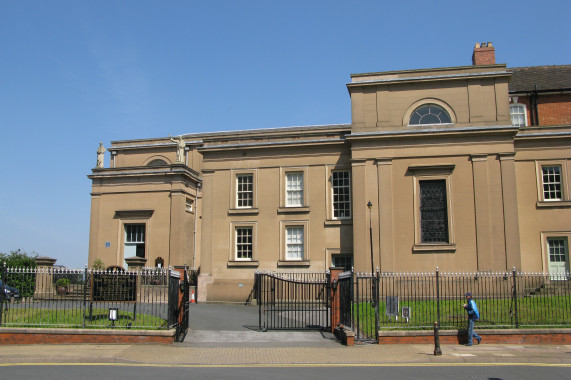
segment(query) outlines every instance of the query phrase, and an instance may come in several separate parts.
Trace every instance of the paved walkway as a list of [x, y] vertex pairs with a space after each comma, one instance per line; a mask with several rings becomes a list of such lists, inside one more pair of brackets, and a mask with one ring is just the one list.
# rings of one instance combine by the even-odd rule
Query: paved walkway
[[0, 346], [0, 366], [4, 363], [118, 363], [172, 365], [367, 365], [414, 365], [446, 363], [452, 364], [475, 363], [496, 363], [504, 365], [509, 363], [540, 364], [567, 364], [571, 369], [571, 346], [541, 346], [483, 345], [470, 347], [452, 345], [442, 346], [443, 356], [434, 356], [432, 345], [370, 345], [347, 347], [339, 345], [335, 347], [252, 347], [245, 345], [241, 347], [188, 347], [179, 344], [167, 345], [28, 345]]
[[184, 342], [179, 345], [186, 347], [244, 347], [255, 348], [304, 347], [337, 347], [339, 344], [331, 333], [316, 331], [276, 331], [262, 332], [259, 328], [258, 306], [219, 304], [198, 304], [191, 305], [190, 318], [190, 330]]

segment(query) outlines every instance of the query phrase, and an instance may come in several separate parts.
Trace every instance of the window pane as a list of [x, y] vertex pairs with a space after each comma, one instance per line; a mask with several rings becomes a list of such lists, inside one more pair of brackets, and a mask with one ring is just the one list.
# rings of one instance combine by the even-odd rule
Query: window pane
[[125, 242], [128, 243], [144, 243], [145, 239], [145, 224], [125, 224], [125, 231], [126, 235]]
[[236, 177], [237, 182], [236, 207], [240, 208], [244, 208], [253, 207], [253, 174], [241, 174]]
[[525, 106], [521, 105], [511, 105], [510, 108], [510, 114], [513, 127], [514, 126], [525, 126], [525, 116], [526, 110]]
[[332, 264], [333, 266], [338, 268], [342, 268], [346, 271], [350, 271], [351, 270], [353, 266], [352, 261], [352, 256], [342, 255], [332, 255]]
[[450, 117], [446, 111], [441, 107], [437, 105], [433, 104], [429, 104], [418, 107], [411, 115], [409, 121], [409, 125], [419, 125], [440, 124], [451, 123]]
[[125, 258], [134, 256], [141, 257], [145, 258], [145, 224], [125, 224], [125, 233], [124, 256]]
[[561, 238], [548, 238], [549, 258], [550, 262], [565, 262], [566, 258], [566, 243], [565, 239]]
[[293, 172], [291, 173], [286, 173], [286, 206], [291, 207], [299, 207], [303, 206], [303, 172]]
[[561, 170], [560, 166], [543, 166], [542, 169], [543, 194], [544, 200], [562, 200], [561, 181]]
[[237, 227], [236, 230], [236, 259], [252, 259], [253, 247], [253, 235], [251, 227]]
[[297, 226], [293, 227], [286, 227], [286, 260], [303, 260], [304, 246], [304, 228], [301, 226]]
[[333, 218], [351, 218], [350, 186], [350, 175], [349, 171], [334, 171], [332, 174], [333, 207]]
[[449, 243], [448, 228], [447, 203], [446, 188], [446, 180], [427, 180], [425, 181], [420, 181], [420, 217], [421, 243]]

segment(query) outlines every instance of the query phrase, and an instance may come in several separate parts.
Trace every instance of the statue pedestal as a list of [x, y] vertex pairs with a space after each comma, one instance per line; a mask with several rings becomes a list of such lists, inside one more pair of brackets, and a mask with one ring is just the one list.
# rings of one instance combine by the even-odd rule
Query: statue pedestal
[[124, 259], [128, 266], [128, 271], [137, 271], [141, 269], [146, 265], [147, 259], [136, 256], [132, 257], [130, 257]]
[[36, 267], [36, 277], [34, 295], [34, 299], [46, 299], [55, 298], [54, 288], [53, 283], [53, 267], [57, 260], [49, 257], [38, 257], [35, 259]]

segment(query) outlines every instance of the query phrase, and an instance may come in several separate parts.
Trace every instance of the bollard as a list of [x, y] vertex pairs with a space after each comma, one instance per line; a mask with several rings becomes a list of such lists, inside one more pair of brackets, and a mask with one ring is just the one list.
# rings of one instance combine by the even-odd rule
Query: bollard
[[435, 344], [434, 355], [437, 356], [442, 356], [442, 352], [440, 347], [439, 334], [439, 326], [438, 322], [435, 322], [434, 325], [434, 338]]

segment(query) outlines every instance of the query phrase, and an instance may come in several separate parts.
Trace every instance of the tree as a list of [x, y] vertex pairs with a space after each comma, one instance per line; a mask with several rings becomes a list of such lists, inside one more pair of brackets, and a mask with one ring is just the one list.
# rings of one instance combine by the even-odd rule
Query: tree
[[36, 268], [35, 258], [38, 256], [35, 252], [29, 255], [25, 252], [19, 249], [10, 252], [10, 254], [0, 253], [0, 266], [2, 266], [5, 262], [7, 267], [24, 268]]
[[19, 249], [8, 254], [0, 253], [0, 273], [3, 282], [14, 288], [18, 289], [22, 297], [28, 297], [34, 295], [35, 285], [35, 280], [36, 276], [34, 272], [21, 272], [7, 271], [7, 268], [36, 268], [35, 258], [38, 256], [35, 252], [30, 255]]

